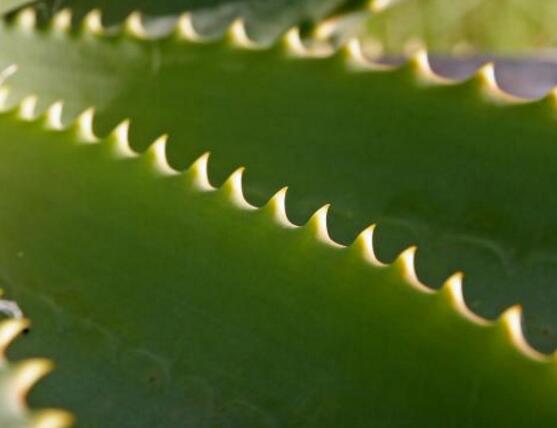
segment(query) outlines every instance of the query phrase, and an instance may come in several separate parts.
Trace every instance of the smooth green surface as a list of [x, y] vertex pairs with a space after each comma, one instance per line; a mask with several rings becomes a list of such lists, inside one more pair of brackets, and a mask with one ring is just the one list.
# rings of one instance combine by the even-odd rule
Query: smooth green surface
[[49, 101], [64, 99], [69, 111], [75, 113], [93, 104], [99, 113], [98, 130], [104, 134], [125, 117], [132, 117], [132, 144], [141, 151], [160, 133], [170, 133], [169, 159], [174, 166], [182, 169], [207, 149], [212, 152], [211, 172], [219, 184], [238, 164], [247, 166], [246, 189], [248, 199], [260, 204], [281, 186], [290, 185], [289, 215], [300, 224], [323, 203], [332, 202], [331, 227], [333, 237], [347, 243], [364, 227], [377, 222], [377, 251], [381, 259], [388, 261], [410, 244], [418, 244], [417, 269], [422, 280], [436, 286], [458, 269], [466, 273], [465, 297], [475, 312], [493, 318], [511, 304], [520, 303], [525, 307], [527, 336], [539, 349], [550, 351], [557, 347], [557, 263], [556, 217], [557, 197], [552, 185], [556, 180], [555, 112], [553, 100], [518, 106], [500, 106], [485, 100], [477, 81], [450, 87], [422, 87], [410, 66], [391, 73], [351, 71], [341, 54], [329, 59], [304, 59], [287, 56], [280, 47], [260, 52], [234, 48], [225, 43], [193, 44], [186, 41], [136, 41], [124, 36], [108, 39], [88, 35], [68, 37], [62, 34], [25, 33], [15, 30], [3, 30], [0, 54], [4, 66], [15, 61], [22, 68], [10, 81], [15, 98], [36, 92]]
[[230, 201], [230, 187], [204, 193], [192, 187], [191, 173], [164, 177], [155, 167], [153, 153], [134, 159], [115, 159], [112, 144], [76, 144], [75, 133], [46, 131], [40, 123], [23, 123], [12, 114], [0, 115], [0, 187], [0, 267], [5, 289], [34, 321], [34, 328], [25, 340], [13, 344], [11, 358], [36, 352], [54, 359], [59, 369], [35, 388], [30, 401], [35, 406], [54, 402], [75, 412], [80, 426], [127, 427], [177, 426], [198, 427], [317, 427], [422, 426], [426, 427], [551, 426], [557, 422], [555, 363], [529, 360], [511, 345], [504, 323], [483, 327], [474, 324], [452, 309], [447, 293], [430, 295], [416, 290], [403, 279], [401, 265], [378, 269], [363, 259], [361, 248], [339, 249], [317, 241], [313, 225], [292, 230], [274, 222], [270, 209], [255, 211], [238, 208]]

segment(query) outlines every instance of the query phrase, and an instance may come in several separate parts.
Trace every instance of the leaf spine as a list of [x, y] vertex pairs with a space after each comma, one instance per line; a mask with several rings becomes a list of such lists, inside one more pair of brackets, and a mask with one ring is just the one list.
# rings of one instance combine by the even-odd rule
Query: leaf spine
[[17, 72], [18, 68], [17, 64], [11, 64], [3, 69], [0, 73], [0, 86], [6, 80]]
[[196, 42], [201, 42], [205, 39], [198, 32], [195, 28], [193, 21], [193, 17], [190, 12], [182, 13], [178, 19], [176, 26], [176, 32], [180, 38], [191, 41]]
[[92, 106], [80, 114], [76, 120], [76, 125], [77, 136], [78, 140], [84, 143], [95, 143], [99, 141], [95, 134], [93, 128], [93, 123], [95, 114], [95, 110]]
[[369, 263], [377, 267], [383, 267], [387, 266], [378, 259], [375, 252], [373, 242], [374, 233], [376, 228], [375, 224], [368, 227], [358, 234], [358, 235], [350, 247], [356, 249], [363, 258], [365, 260]]
[[309, 229], [318, 241], [329, 245], [335, 248], [343, 248], [344, 246], [339, 244], [332, 239], [329, 234], [328, 228], [327, 221], [328, 212], [330, 208], [330, 204], [326, 204], [318, 209], [310, 218], [306, 224], [305, 227]]
[[260, 49], [264, 47], [252, 39], [251, 39], [247, 32], [245, 23], [243, 19], [239, 18], [233, 21], [229, 28], [227, 33], [229, 39], [233, 45], [239, 47], [247, 49]]
[[271, 197], [267, 203], [264, 208], [270, 211], [272, 216], [276, 223], [284, 227], [289, 228], [296, 228], [297, 226], [292, 223], [289, 219], [287, 215], [286, 208], [286, 196], [288, 188], [285, 186], [279, 190]]
[[25, 32], [30, 32], [35, 30], [37, 20], [36, 13], [35, 9], [31, 7], [28, 7], [23, 9], [18, 12], [15, 18], [16, 26], [21, 30]]
[[479, 81], [481, 89], [486, 98], [494, 102], [502, 104], [515, 104], [525, 102], [526, 100], [508, 93], [499, 86], [496, 75], [494, 62], [491, 62], [479, 68], [473, 78]]
[[52, 20], [52, 27], [56, 32], [65, 33], [69, 32], [71, 28], [72, 20], [72, 14], [70, 9], [63, 9], [55, 14]]
[[457, 272], [448, 278], [445, 282], [440, 292], [445, 293], [454, 309], [456, 309], [459, 314], [476, 324], [484, 326], [490, 324], [487, 320], [477, 315], [467, 307], [464, 297], [462, 284], [463, 280], [463, 273]]
[[31, 95], [22, 99], [19, 106], [18, 110], [18, 114], [21, 119], [25, 121], [33, 121], [35, 118], [35, 113], [38, 99], [36, 95]]
[[108, 140], [112, 143], [112, 147], [115, 155], [120, 158], [131, 158], [139, 156], [130, 146], [129, 137], [130, 119], [125, 119], [113, 130]]
[[14, 392], [14, 399], [17, 400], [14, 404], [18, 409], [23, 410], [26, 408], [25, 399], [30, 390], [40, 379], [53, 370], [53, 364], [48, 360], [40, 358], [33, 358], [17, 363], [13, 377], [10, 382]]
[[84, 16], [83, 23], [83, 28], [85, 32], [94, 35], [100, 35], [104, 33], [104, 30], [102, 22], [102, 15], [100, 9], [93, 9]]
[[9, 318], [11, 319], [2, 320], [0, 323], [0, 359], [5, 359], [5, 353], [8, 347], [19, 334], [30, 326], [30, 322], [26, 319], [22, 318]]
[[417, 290], [425, 293], [430, 294], [434, 293], [434, 290], [428, 287], [421, 282], [418, 278], [415, 268], [415, 255], [417, 250], [417, 246], [411, 246], [405, 250], [400, 254], [395, 262], [396, 265], [400, 266], [403, 276], [410, 285]]
[[393, 70], [393, 67], [388, 65], [375, 62], [367, 58], [363, 52], [361, 42], [358, 38], [354, 37], [347, 41], [343, 49], [346, 55], [346, 58], [348, 65], [356, 69], [380, 71], [386, 71]]
[[195, 161], [191, 165], [186, 172], [187, 177], [196, 189], [203, 192], [212, 191], [216, 190], [211, 184], [209, 180], [208, 171], [208, 162], [210, 154], [209, 152], [205, 152]]
[[222, 191], [228, 196], [232, 203], [238, 207], [249, 210], [257, 209], [247, 201], [244, 195], [242, 182], [243, 176], [245, 169], [244, 167], [239, 167], [232, 173], [222, 186]]
[[176, 175], [179, 173], [173, 168], [172, 168], [168, 162], [166, 154], [166, 147], [168, 138], [168, 134], [164, 134], [159, 137], [151, 144], [146, 153], [152, 160], [156, 170], [164, 175]]
[[31, 425], [34, 428], [66, 428], [72, 426], [74, 423], [74, 417], [69, 413], [61, 410], [51, 409], [46, 409], [33, 412], [34, 414]]
[[428, 53], [425, 49], [421, 48], [416, 51], [411, 57], [410, 62], [414, 67], [418, 80], [419, 81], [425, 84], [432, 84], [441, 85], [454, 84], [456, 81], [444, 77], [436, 73], [433, 69], [430, 62]]
[[147, 32], [144, 26], [141, 14], [139, 11], [132, 11], [128, 16], [125, 21], [124, 26], [126, 33], [134, 37], [141, 39], [147, 39]]
[[525, 339], [522, 328], [522, 308], [520, 305], [516, 305], [509, 308], [501, 315], [500, 320], [504, 327], [512, 344], [526, 356], [534, 360], [540, 361], [544, 361], [548, 360], [548, 357], [532, 348]]
[[63, 128], [62, 118], [63, 112], [63, 101], [57, 101], [52, 104], [48, 107], [46, 111], [45, 124], [47, 129], [56, 130], [62, 130]]

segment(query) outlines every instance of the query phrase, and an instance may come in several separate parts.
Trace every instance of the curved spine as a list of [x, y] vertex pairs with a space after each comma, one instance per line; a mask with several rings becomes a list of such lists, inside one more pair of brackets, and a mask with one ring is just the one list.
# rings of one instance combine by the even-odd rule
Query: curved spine
[[93, 9], [84, 16], [82, 23], [82, 31], [87, 34], [96, 35], [102, 35], [105, 33], [104, 28], [102, 22], [102, 15], [100, 9]]
[[36, 29], [37, 21], [37, 17], [35, 9], [31, 7], [27, 7], [18, 11], [15, 17], [15, 23], [17, 27], [21, 30], [25, 32], [31, 32]]
[[253, 210], [257, 208], [250, 204], [246, 199], [244, 195], [242, 182], [245, 169], [244, 167], [239, 167], [232, 173], [220, 188], [219, 191], [223, 193], [234, 205], [240, 208], [248, 210]]
[[265, 46], [257, 42], [251, 38], [248, 34], [245, 22], [242, 18], [238, 18], [232, 22], [226, 33], [227, 38], [233, 46], [246, 49], [253, 50], [263, 49]]
[[129, 35], [136, 38], [141, 39], [147, 39], [148, 35], [143, 23], [142, 14], [138, 11], [134, 11], [129, 14], [124, 23], [124, 32]]
[[[472, 79], [461, 81], [446, 79], [436, 74], [430, 67], [426, 51], [419, 51], [410, 63], [418, 79], [433, 84], [467, 85], [479, 82], [489, 98], [506, 103], [513, 103], [524, 100], [511, 96], [500, 88], [495, 77], [493, 65], [489, 64], [480, 69]], [[538, 359], [541, 354], [531, 348], [524, 338], [520, 325], [520, 309], [513, 308], [501, 316], [500, 321], [508, 331], [509, 342], [523, 354], [529, 358]], [[454, 310], [476, 324], [492, 325], [494, 324], [478, 316], [466, 307], [462, 291], [462, 279], [459, 273], [447, 281], [441, 292], [448, 296]], [[421, 292], [433, 295], [436, 291], [419, 282], [414, 265], [416, 247], [410, 247], [401, 254], [394, 263], [394, 267], [399, 270], [410, 285]], [[338, 248], [345, 248], [333, 240], [328, 233], [327, 220], [328, 205], [320, 208], [303, 227], [310, 231], [317, 240]], [[156, 170], [164, 175], [175, 175], [180, 174], [169, 165], [166, 156], [166, 135], [154, 142], [143, 156], [151, 160]], [[239, 208], [251, 210], [256, 209], [244, 198], [241, 181], [243, 169], [239, 169], [234, 172], [223, 186], [218, 189], [228, 194]], [[73, 124], [78, 141], [93, 143], [99, 142], [93, 131], [94, 109], [87, 109]], [[194, 178], [195, 188], [201, 191], [213, 191], [207, 173], [208, 154], [204, 154], [192, 165], [187, 173]], [[372, 244], [373, 227], [361, 233], [351, 246], [364, 252], [364, 259], [376, 266], [384, 266], [375, 255]], [[286, 189], [281, 189], [268, 203], [268, 209], [272, 211], [277, 222], [283, 226], [297, 227], [287, 219], [285, 200]], [[345, 60], [349, 65], [355, 63], [373, 72], [377, 69], [363, 56], [359, 42], [353, 38], [345, 47]], [[115, 155], [123, 155], [127, 157], [137, 156], [130, 147], [127, 135], [128, 123], [124, 122], [115, 130], [111, 139], [116, 148]], [[303, 57], [313, 56], [301, 40], [298, 29], [293, 29], [288, 32], [284, 40], [290, 52]], [[28, 97], [22, 101], [19, 107], [19, 117], [24, 120], [35, 120], [36, 97]], [[98, 22], [92, 26], [103, 31], [100, 22], [100, 13], [88, 14], [87, 22]], [[237, 21], [231, 33], [245, 35], [245, 27]], [[251, 42], [247, 42], [240, 37], [235, 37], [239, 47], [252, 49]], [[52, 119], [52, 129], [61, 130], [61, 120]], [[60, 118], [59, 107], [54, 108], [53, 117]]]
[[260, 209], [270, 212], [271, 216], [276, 223], [286, 228], [297, 228], [297, 226], [290, 221], [287, 214], [286, 207], [286, 196], [288, 187], [283, 187], [272, 196], [264, 207]]
[[71, 10], [66, 8], [61, 10], [54, 15], [51, 22], [51, 27], [54, 32], [63, 33], [67, 33], [71, 30], [72, 20], [72, 14]]
[[21, 334], [29, 329], [30, 323], [26, 318], [10, 318], [0, 322], [0, 370], [6, 370], [5, 379], [2, 386], [6, 395], [3, 403], [12, 415], [24, 415], [29, 422], [30, 426], [36, 427], [61, 428], [68, 427], [73, 424], [74, 417], [66, 411], [54, 409], [29, 410], [27, 403], [27, 395], [34, 385], [42, 378], [52, 371], [54, 367], [49, 360], [37, 358], [29, 359], [14, 363], [10, 363], [6, 358], [6, 351], [10, 344]]

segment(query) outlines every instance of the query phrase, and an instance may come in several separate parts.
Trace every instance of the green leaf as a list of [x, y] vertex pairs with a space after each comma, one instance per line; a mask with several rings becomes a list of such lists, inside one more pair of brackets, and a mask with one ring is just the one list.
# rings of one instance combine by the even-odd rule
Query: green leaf
[[246, 20], [253, 34], [274, 35], [293, 25], [302, 24], [311, 24], [332, 15], [345, 14], [356, 11], [367, 10], [368, 0], [205, 0], [120, 0], [116, 1], [106, 0], [41, 0], [36, 5], [36, 10], [40, 13], [39, 17], [46, 21], [65, 8], [71, 8], [76, 17], [80, 20], [89, 12], [94, 9], [99, 9], [103, 10], [105, 24], [112, 25], [119, 23], [134, 11], [140, 11], [148, 16], [154, 28], [164, 28], [168, 20], [186, 10], [195, 14], [198, 20], [198, 25], [202, 26], [206, 31], [214, 31], [240, 17]]
[[67, 99], [68, 117], [94, 104], [98, 112], [98, 133], [105, 134], [126, 116], [131, 117], [134, 148], [141, 151], [161, 133], [170, 133], [169, 162], [181, 170], [208, 149], [214, 154], [210, 172], [220, 184], [237, 165], [247, 166], [246, 191], [249, 200], [260, 204], [283, 185], [291, 186], [290, 215], [301, 224], [320, 206], [331, 201], [331, 234], [345, 244], [370, 223], [378, 223], [377, 248], [379, 258], [388, 262], [409, 245], [418, 244], [417, 269], [422, 280], [437, 287], [451, 274], [461, 269], [466, 275], [465, 297], [474, 312], [494, 318], [510, 305], [520, 303], [525, 306], [527, 338], [539, 349], [550, 351], [557, 346], [556, 280], [557, 224], [551, 213], [557, 210], [557, 195], [553, 192], [556, 130], [552, 97], [526, 104], [509, 103], [494, 86], [487, 68], [465, 83], [441, 86], [425, 67], [423, 56], [394, 72], [375, 71], [372, 65], [355, 65], [358, 59], [344, 50], [331, 57], [311, 58], [322, 51], [303, 50], [292, 38], [266, 50], [238, 48], [238, 36], [210, 43], [191, 42], [182, 35], [154, 41], [135, 39], [128, 34], [69, 36], [59, 31], [36, 32], [3, 29], [0, 54], [2, 64], [19, 63], [22, 69], [10, 79], [14, 100], [36, 91], [48, 102]]
[[54, 427], [65, 427], [70, 425], [73, 419], [67, 412], [53, 409], [33, 410], [29, 409], [26, 402], [26, 396], [30, 388], [41, 378], [51, 371], [52, 363], [46, 359], [33, 358], [15, 362], [8, 361], [5, 355], [6, 349], [17, 336], [29, 329], [29, 321], [19, 318], [0, 321], [0, 424], [3, 428]]
[[295, 227], [285, 219], [283, 191], [258, 210], [243, 200], [240, 168], [217, 191], [208, 183], [205, 155], [184, 173], [177, 173], [166, 163], [164, 139], [157, 140], [141, 157], [131, 152], [121, 127], [107, 139], [99, 140], [92, 133], [90, 111], [67, 130], [59, 130], [60, 104], [55, 104], [44, 119], [27, 123], [32, 112], [29, 99], [16, 111], [0, 115], [1, 143], [0, 270], [10, 293], [36, 323], [32, 334], [12, 347], [13, 355], [39, 350], [57, 361], [59, 368], [50, 379], [38, 385], [31, 400], [36, 406], [53, 399], [75, 412], [82, 426], [140, 426], [245, 427], [298, 426], [312, 427], [425, 426], [553, 426], [557, 421], [555, 361], [528, 348], [521, 334], [519, 308], [510, 308], [497, 323], [487, 323], [467, 311], [462, 302], [460, 277], [452, 277], [437, 294], [416, 282], [410, 248], [391, 266], [381, 266], [374, 260], [369, 228], [347, 249], [328, 239], [324, 207], [304, 227]]
[[416, 0], [384, 1], [380, 0], [375, 2], [378, 13], [369, 18], [368, 34], [375, 38], [382, 48], [383, 53], [400, 54], [417, 45], [439, 53], [469, 53], [474, 51], [512, 55], [531, 53], [537, 49], [545, 49], [552, 48], [557, 40], [554, 23], [557, 17], [557, 5], [551, 0], [466, 0], [455, 2], [444, 0]]

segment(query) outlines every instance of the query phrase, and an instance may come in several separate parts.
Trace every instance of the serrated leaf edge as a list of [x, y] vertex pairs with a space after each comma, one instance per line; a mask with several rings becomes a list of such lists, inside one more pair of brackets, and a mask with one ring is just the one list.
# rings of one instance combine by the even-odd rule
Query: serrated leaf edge
[[[160, 136], [141, 154], [132, 150], [128, 138], [129, 119], [123, 120], [108, 137], [102, 140], [93, 133], [94, 109], [89, 108], [67, 127], [60, 127], [59, 117], [63, 114], [61, 101], [52, 104], [44, 113], [40, 115], [30, 111], [30, 106], [36, 106], [36, 95], [22, 100], [17, 106], [0, 108], [0, 114], [9, 114], [22, 121], [40, 123], [46, 131], [70, 133], [77, 144], [103, 144], [114, 158], [138, 158], [146, 162], [156, 175], [165, 177], [182, 175], [189, 188], [199, 192], [218, 192], [233, 206], [240, 210], [266, 212], [277, 225], [284, 228], [300, 228], [315, 241], [337, 251], [352, 251], [363, 261], [379, 269], [393, 268], [404, 280], [409, 287], [419, 293], [433, 296], [441, 296], [460, 316], [481, 328], [502, 328], [509, 344], [529, 359], [547, 363], [555, 359], [536, 350], [525, 339], [522, 328], [522, 308], [518, 305], [510, 307], [495, 321], [487, 320], [476, 314], [466, 306], [463, 291], [463, 273], [456, 273], [449, 278], [439, 290], [427, 286], [420, 281], [416, 272], [414, 260], [417, 248], [412, 246], [401, 252], [392, 264], [383, 264], [376, 257], [373, 244], [373, 236], [375, 225], [371, 225], [361, 232], [351, 244], [347, 246], [336, 242], [329, 235], [327, 222], [328, 204], [318, 209], [304, 225], [296, 225], [288, 219], [286, 204], [287, 187], [279, 190], [265, 205], [258, 207], [247, 201], [244, 195], [242, 183], [243, 167], [236, 169], [220, 188], [212, 186], [208, 173], [209, 153], [204, 153], [184, 171], [180, 172], [169, 165], [166, 153], [167, 135]], [[53, 120], [53, 111], [57, 112]]]
[[[443, 76], [432, 69], [428, 52], [424, 49], [420, 49], [410, 56], [406, 62], [399, 66], [391, 66], [374, 60], [364, 54], [360, 38], [350, 38], [337, 45], [319, 38], [302, 38], [298, 27], [292, 27], [273, 43], [263, 43], [252, 38], [246, 28], [245, 22], [240, 18], [233, 21], [221, 37], [203, 35], [196, 29], [193, 13], [184, 11], [178, 18], [173, 27], [164, 38], [172, 38], [178, 41], [198, 44], [209, 43], [224, 43], [236, 49], [257, 50], [282, 49], [287, 56], [302, 58], [329, 58], [336, 55], [342, 57], [348, 68], [357, 71], [381, 72], [403, 70], [410, 70], [417, 84], [425, 85], [448, 86], [466, 85], [477, 88], [484, 99], [493, 102], [506, 105], [536, 101], [516, 96], [504, 90], [497, 81], [494, 63], [490, 62], [478, 68], [472, 76], [463, 80], [454, 79]], [[83, 36], [112, 38], [117, 37], [126, 37], [132, 40], [143, 41], [161, 39], [160, 35], [150, 34], [145, 27], [141, 13], [137, 11], [132, 12], [120, 25], [106, 29], [102, 23], [102, 12], [97, 8], [86, 14], [78, 26]], [[73, 31], [71, 9], [63, 9], [54, 15], [47, 27], [54, 34], [69, 34]], [[31, 32], [37, 29], [36, 11], [31, 7], [20, 10], [15, 16], [13, 27], [25, 33]], [[553, 104], [557, 87], [548, 92], [544, 98], [550, 98]]]
[[9, 377], [7, 381], [8, 397], [9, 401], [2, 404], [9, 407], [11, 414], [25, 415], [31, 428], [62, 428], [71, 426], [75, 418], [68, 412], [57, 409], [29, 409], [26, 398], [29, 392], [37, 382], [52, 371], [54, 367], [53, 363], [49, 360], [41, 358], [32, 358], [14, 363], [8, 363], [5, 354], [8, 347], [21, 333], [29, 328], [31, 322], [24, 318], [11, 318], [0, 321], [0, 364], [9, 364]]

